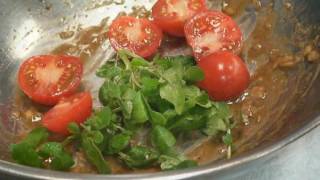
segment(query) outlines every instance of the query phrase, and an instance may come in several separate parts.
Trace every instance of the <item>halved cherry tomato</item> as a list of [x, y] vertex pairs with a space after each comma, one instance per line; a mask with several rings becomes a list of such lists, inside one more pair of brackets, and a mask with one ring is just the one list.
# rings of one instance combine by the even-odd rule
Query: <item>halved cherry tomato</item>
[[156, 24], [165, 32], [166, 32], [171, 35], [183, 37], [184, 35], [184, 27], [186, 20], [190, 18], [196, 14], [197, 13], [207, 10], [205, 2], [205, 0], [158, 0], [152, 9], [152, 15]]
[[211, 98], [218, 101], [223, 101], [232, 100], [240, 96], [248, 87], [250, 80], [250, 76], [247, 68], [245, 64], [240, 57], [235, 55], [230, 52], [224, 51], [226, 52], [218, 52], [202, 58], [198, 62], [198, 66], [203, 70], [205, 75], [205, 79], [198, 84], [200, 88], [206, 90]]
[[196, 15], [192, 18], [188, 20], [185, 26], [185, 32], [188, 43], [194, 50], [194, 55], [198, 58], [211, 54], [218, 51], [230, 51], [236, 53], [240, 50], [242, 42], [242, 34], [240, 28], [232, 18], [219, 11], [206, 11], [208, 12], [203, 12]]
[[115, 50], [124, 49], [129, 50], [142, 57], [148, 57], [155, 53], [160, 45], [162, 40], [162, 33], [160, 29], [150, 21], [146, 19], [138, 19], [133, 17], [127, 16], [121, 16], [113, 21], [109, 29], [108, 34], [109, 39], [112, 46]]
[[82, 92], [60, 100], [59, 103], [46, 113], [43, 117], [42, 122], [43, 126], [50, 130], [51, 131], [59, 134], [66, 135], [68, 134], [68, 125], [72, 122], [78, 123], [79, 124], [83, 122], [91, 115], [92, 111], [92, 104], [93, 104], [91, 95], [87, 92]]
[[20, 67], [18, 75], [18, 83], [23, 92], [30, 98], [34, 101], [41, 104], [48, 105], [53, 105], [57, 103], [62, 97], [68, 96], [74, 93], [79, 86], [82, 76], [83, 70], [83, 66], [79, 58], [71, 56], [45, 55], [31, 57], [26, 60]]

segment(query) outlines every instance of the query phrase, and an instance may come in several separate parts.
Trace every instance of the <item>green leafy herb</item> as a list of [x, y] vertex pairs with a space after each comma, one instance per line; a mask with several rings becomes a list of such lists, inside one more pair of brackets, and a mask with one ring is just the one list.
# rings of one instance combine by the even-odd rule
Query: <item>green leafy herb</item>
[[150, 166], [155, 163], [158, 159], [159, 157], [159, 153], [151, 148], [149, 148], [141, 146], [135, 146], [130, 149], [129, 152], [125, 153], [120, 153], [120, 157], [125, 163], [128, 167], [133, 168], [143, 168], [149, 166]]
[[145, 60], [144, 59], [139, 57], [134, 57], [136, 58], [133, 58], [131, 62], [131, 66], [137, 68], [142, 66], [145, 67], [149, 66], [149, 62]]
[[176, 141], [175, 137], [174, 136], [169, 130], [164, 127], [160, 126], [155, 126], [152, 131], [151, 134], [151, 139], [152, 143], [160, 152], [165, 154], [168, 153], [168, 149], [169, 150], [175, 145]]
[[114, 154], [118, 153], [126, 148], [129, 144], [129, 142], [131, 138], [131, 133], [127, 132], [126, 132], [112, 136], [110, 140], [109, 141], [107, 149], [107, 153], [110, 154]]
[[164, 170], [172, 170], [188, 168], [197, 166], [197, 162], [196, 162], [192, 160], [187, 160], [183, 157], [174, 157], [165, 155], [161, 155], [159, 159], [161, 169]]
[[105, 107], [103, 108], [95, 113], [95, 114], [88, 119], [85, 124], [90, 126], [90, 127], [94, 129], [99, 130], [106, 128], [111, 122], [114, 117], [114, 116], [110, 108], [109, 107]]
[[203, 71], [198, 67], [196, 66], [192, 66], [188, 68], [187, 68], [184, 74], [184, 79], [187, 81], [192, 82], [196, 82], [200, 81], [204, 79], [204, 75]]
[[145, 101], [143, 96], [141, 92], [138, 92], [133, 100], [132, 118], [132, 122], [136, 124], [137, 123], [144, 123], [149, 119], [146, 106], [144, 101]]
[[107, 174], [111, 173], [111, 169], [105, 160], [100, 150], [94, 142], [94, 141], [92, 138], [88, 137], [82, 137], [82, 147], [87, 158], [97, 169], [99, 173], [103, 174]]
[[73, 122], [69, 124], [68, 127], [68, 131], [72, 134], [77, 135], [81, 133], [80, 127], [79, 127], [77, 123]]
[[157, 92], [160, 84], [158, 80], [154, 78], [147, 77], [143, 77], [142, 79], [141, 77], [142, 91], [142, 92], [148, 96], [149, 94], [150, 96], [156, 94], [154, 93], [159, 93]]
[[185, 96], [183, 88], [177, 84], [168, 84], [160, 88], [160, 96], [164, 99], [165, 99], [174, 105], [175, 109], [177, 113], [178, 114], [182, 114], [182, 113], [184, 110], [185, 100]]
[[207, 126], [204, 130], [205, 133], [210, 136], [214, 136], [219, 132], [225, 132], [227, 131], [229, 126], [231, 126], [229, 120], [231, 117], [229, 107], [224, 103], [213, 103], [214, 107], [210, 109], [210, 114], [208, 115]]
[[[97, 109], [85, 123], [81, 124], [72, 123], [67, 127], [71, 135], [61, 142], [50, 142], [44, 143], [47, 139], [48, 133], [44, 128], [35, 129], [20, 143], [11, 145], [12, 156], [18, 163], [36, 167], [41, 167], [59, 170], [68, 170], [74, 163], [71, 155], [64, 150], [73, 143], [78, 146], [71, 146], [81, 149], [90, 163], [102, 174], [111, 173], [111, 170], [103, 155], [111, 155], [119, 158], [130, 168], [141, 168], [149, 166], [159, 166], [163, 170], [171, 170], [192, 167], [197, 165], [196, 161], [188, 160], [176, 147], [176, 137], [182, 138], [189, 137], [193, 134], [201, 132], [213, 138], [220, 138], [228, 147], [228, 157], [231, 157], [232, 143], [232, 137], [231, 130], [233, 126], [231, 120], [231, 113], [227, 104], [210, 101], [208, 94], [197, 87], [196, 82], [203, 80], [204, 74], [194, 61], [193, 57], [185, 56], [167, 57], [155, 56], [153, 61], [148, 61], [126, 50], [120, 50], [115, 58], [111, 59], [96, 72], [97, 76], [105, 80], [99, 91], [99, 100], [104, 107]], [[147, 146], [150, 141], [153, 148]], [[50, 165], [45, 161], [51, 159]]]
[[231, 157], [233, 144], [233, 140], [231, 132], [231, 129], [228, 129], [226, 134], [222, 137], [222, 139], [225, 145], [227, 145], [228, 149], [227, 152], [227, 158], [230, 159]]
[[166, 117], [162, 114], [158, 112], [150, 110], [151, 122], [153, 126], [159, 125], [160, 126], [165, 126], [167, 122], [167, 121]]
[[12, 144], [10, 147], [11, 155], [12, 157], [17, 163], [34, 167], [41, 167], [42, 165], [42, 160], [41, 158], [37, 153], [36, 151], [30, 144], [22, 142], [18, 144]]
[[74, 161], [71, 155], [70, 155], [64, 150], [62, 145], [60, 143], [54, 142], [49, 142], [44, 144], [40, 147], [39, 154], [40, 156], [46, 159], [50, 158], [50, 161], [49, 166], [51, 169], [58, 170], [67, 170], [74, 165]]
[[41, 143], [48, 139], [49, 134], [47, 130], [47, 129], [41, 127], [39, 128], [33, 129], [28, 135], [28, 136], [21, 142], [29, 144], [32, 148], [34, 148], [40, 144]]
[[98, 77], [106, 77], [113, 78], [120, 74], [122, 70], [121, 68], [117, 66], [113, 66], [108, 64], [106, 64], [101, 67], [100, 67], [96, 73]]
[[42, 167], [42, 159], [38, 154], [36, 150], [36, 147], [47, 139], [49, 134], [47, 130], [44, 128], [36, 128], [30, 132], [26, 138], [19, 143], [10, 145], [10, 149], [12, 157], [17, 163], [30, 166], [37, 167]]

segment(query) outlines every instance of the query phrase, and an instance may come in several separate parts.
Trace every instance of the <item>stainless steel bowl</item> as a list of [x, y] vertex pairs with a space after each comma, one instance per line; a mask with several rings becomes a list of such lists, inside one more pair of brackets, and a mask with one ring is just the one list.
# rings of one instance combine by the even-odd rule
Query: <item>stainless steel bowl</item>
[[[142, 0], [126, 1], [124, 5], [121, 1], [98, 0], [94, 1], [68, 0], [59, 1], [51, 0], [0, 0], [0, 107], [0, 159], [6, 159], [8, 151], [8, 145], [14, 138], [3, 133], [8, 131], [13, 132], [17, 127], [15, 114], [10, 113], [12, 109], [14, 97], [16, 93], [16, 72], [22, 60], [30, 56], [49, 52], [58, 45], [69, 41], [59, 32], [75, 30], [99, 24], [105, 17], [114, 18], [122, 11], [128, 12], [137, 5], [142, 5], [149, 10], [155, 0], [146, 1]], [[320, 91], [320, 81], [318, 65], [312, 65], [309, 70], [313, 79], [306, 84], [301, 84], [305, 90], [305, 94], [294, 106], [293, 110], [287, 113], [280, 121], [290, 123], [274, 130], [269, 129], [271, 135], [254, 143], [251, 148], [247, 148], [245, 152], [241, 153], [232, 159], [212, 163], [192, 169], [148, 174], [106, 175], [89, 175], [57, 172], [31, 168], [15, 164], [4, 160], [0, 160], [0, 177], [15, 179], [23, 178], [46, 179], [142, 179], [182, 179], [186, 178], [201, 179], [208, 179], [226, 177], [233, 177], [247, 169], [259, 166], [281, 153], [284, 147], [300, 138], [320, 124], [320, 99], [317, 93]], [[293, 6], [291, 16], [307, 27], [314, 27], [304, 37], [311, 40], [319, 34], [320, 16], [320, 0], [292, 0]], [[284, 16], [284, 6], [289, 6], [285, 0], [259, 0], [260, 4], [263, 5], [273, 2], [273, 9], [279, 15], [276, 33], [286, 36], [294, 35], [295, 24], [285, 19], [289, 16]], [[88, 81], [92, 75], [92, 68], [97, 66], [103, 62], [92, 61], [86, 68], [87, 80], [86, 89], [92, 85], [92, 81]], [[220, 9], [223, 5], [223, 0], [207, 1], [214, 8]], [[105, 58], [110, 57], [114, 52], [102, 50], [101, 56]], [[110, 48], [109, 43], [100, 45], [105, 49]], [[290, 42], [295, 45], [300, 42]]]

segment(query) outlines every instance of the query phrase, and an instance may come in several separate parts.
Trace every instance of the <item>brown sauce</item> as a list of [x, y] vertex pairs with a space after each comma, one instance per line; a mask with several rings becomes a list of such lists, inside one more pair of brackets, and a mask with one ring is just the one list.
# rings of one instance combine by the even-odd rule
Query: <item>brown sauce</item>
[[[226, 0], [223, 4], [223, 11], [231, 16], [236, 17], [243, 12], [248, 4], [252, 4], [258, 13], [256, 27], [251, 35], [244, 44], [241, 55], [248, 65], [251, 71], [251, 85], [242, 98], [235, 102], [231, 103], [231, 106], [237, 125], [233, 131], [235, 142], [234, 154], [237, 155], [257, 146], [266, 136], [274, 132], [283, 125], [282, 119], [294, 109], [294, 106], [289, 106], [290, 103], [297, 101], [298, 97], [304, 94], [308, 89], [316, 72], [306, 72], [303, 58], [312, 63], [319, 60], [319, 49], [316, 48], [316, 44], [320, 41], [319, 37], [312, 41], [305, 42], [300, 41], [300, 50], [294, 53], [287, 48], [289, 42], [294, 42], [288, 37], [279, 37], [274, 33], [278, 16], [272, 9], [272, 2], [268, 5], [262, 8], [260, 0]], [[85, 73], [91, 74], [97, 65], [93, 58], [103, 61], [105, 58], [103, 54], [105, 50], [103, 47], [107, 42], [106, 31], [107, 33], [108, 18], [105, 18], [99, 25], [76, 31], [67, 31], [59, 33], [60, 39], [67, 39], [68, 43], [62, 44], [52, 50], [51, 54], [65, 54], [79, 56], [85, 65], [86, 69]], [[12, 114], [15, 123], [11, 125], [16, 135], [12, 138], [8, 138], [10, 142], [19, 140], [27, 134], [29, 130], [39, 125], [38, 121], [42, 113], [46, 111], [47, 107], [41, 107], [34, 104], [18, 91], [15, 101]], [[226, 148], [218, 139], [213, 140], [208, 140], [187, 154], [192, 159], [196, 160], [201, 164], [205, 164], [226, 157]], [[186, 45], [184, 39], [176, 39], [168, 38], [160, 49], [161, 54], [190, 54], [190, 50]], [[94, 168], [88, 164], [80, 151], [74, 154], [77, 164], [71, 171], [82, 173], [90, 173], [95, 172]], [[154, 172], [158, 170], [157, 168], [151, 168], [144, 170], [139, 170], [132, 171], [125, 167], [115, 158], [107, 157], [108, 161], [112, 164], [112, 169], [114, 173], [125, 173], [132, 172], [136, 173], [147, 172]], [[150, 13], [142, 7], [135, 7], [132, 15], [143, 17], [148, 17]], [[302, 27], [297, 27], [296, 34], [293, 38], [298, 38], [308, 31], [304, 29], [298, 30]], [[286, 4], [283, 8], [291, 9], [290, 4]], [[1, 159], [9, 159], [7, 155], [2, 155]], [[100, 4], [90, 7], [95, 8]], [[108, 1], [101, 4], [106, 3], [112, 3]], [[172, 52], [168, 53], [169, 48]]]

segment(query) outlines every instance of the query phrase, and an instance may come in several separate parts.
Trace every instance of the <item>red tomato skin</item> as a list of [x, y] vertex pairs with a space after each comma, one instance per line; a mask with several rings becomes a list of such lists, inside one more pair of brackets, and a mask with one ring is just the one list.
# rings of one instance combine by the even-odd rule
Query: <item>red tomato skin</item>
[[[187, 43], [192, 47], [194, 52], [194, 56], [198, 59], [202, 57], [207, 56], [213, 53], [221, 51], [229, 51], [235, 53], [233, 54], [237, 54], [241, 51], [243, 36], [240, 28], [234, 20], [229, 16], [219, 11], [211, 10], [209, 11], [205, 11], [197, 14], [188, 20], [187, 21], [184, 27], [184, 30], [186, 35]], [[220, 45], [215, 50], [211, 50], [207, 48], [199, 48], [196, 43], [196, 37], [203, 37], [207, 32], [211, 32], [219, 35], [219, 39], [215, 43], [213, 39], [211, 45]], [[214, 19], [214, 26], [208, 19]]]
[[184, 23], [182, 23], [178, 20], [172, 19], [171, 21], [167, 21], [159, 19], [155, 19], [155, 24], [159, 27], [165, 32], [172, 36], [179, 37], [183, 37], [185, 36], [184, 31]]
[[[188, 17], [185, 20], [177, 18], [174, 14], [169, 17], [161, 14], [163, 7], [167, 5], [166, 0], [158, 0], [152, 9], [152, 16], [154, 19], [154, 21], [158, 27], [159, 27], [165, 32], [173, 36], [180, 37], [185, 37], [184, 28], [186, 20], [198, 13], [207, 10], [206, 4], [205, 0], [197, 0], [198, 5], [197, 9], [190, 10], [188, 13]], [[193, 2], [192, 1], [194, 0], [187, 0], [189, 9]], [[175, 2], [178, 1], [182, 1], [180, 0], [170, 0]]]
[[[62, 55], [40, 55], [31, 57], [23, 62], [19, 69], [18, 74], [18, 84], [20, 88], [30, 99], [39, 104], [51, 106], [56, 104], [61, 98], [69, 96], [73, 94], [77, 89], [80, 85], [83, 73], [83, 65], [78, 57]], [[31, 89], [27, 81], [27, 78], [24, 71], [26, 71], [27, 67], [35, 63], [41, 63], [45, 64], [51, 61], [55, 61], [57, 60], [61, 60], [72, 63], [75, 67], [75, 74], [74, 78], [67, 88], [63, 89], [62, 91], [56, 92], [49, 92], [50, 88], [44, 89]], [[51, 88], [56, 88], [55, 86]]]
[[245, 63], [243, 62], [241, 58], [231, 53], [226, 51], [227, 52], [218, 52], [202, 58], [198, 61], [198, 65], [203, 71], [205, 75], [205, 79], [197, 84], [201, 89], [206, 90], [209, 95], [213, 100], [218, 101], [226, 101], [233, 100], [237, 98], [248, 88], [250, 81], [250, 75]]
[[[80, 124], [87, 120], [87, 118], [91, 115], [93, 103], [91, 95], [89, 92], [81, 92], [83, 93], [78, 93], [66, 98], [61, 99], [60, 102], [46, 113], [44, 115], [42, 119], [42, 125], [52, 132], [63, 135], [68, 135], [69, 133], [67, 128], [70, 123], [73, 122]], [[78, 101], [74, 101], [74, 99], [77, 99], [78, 97]], [[69, 102], [70, 104], [67, 103]]]
[[[113, 21], [109, 28], [109, 30], [107, 34], [108, 37], [112, 47], [117, 51], [123, 49], [129, 50], [142, 57], [147, 58], [151, 56], [156, 53], [161, 44], [163, 36], [162, 30], [151, 21], [147, 19], [143, 18], [138, 19], [130, 16], [120, 16]], [[141, 22], [144, 26], [145, 27], [149, 27], [151, 28], [153, 32], [151, 33], [154, 37], [154, 40], [148, 44], [143, 45], [140, 47], [135, 44], [135, 42], [128, 42], [128, 40], [125, 42], [129, 45], [125, 46], [119, 42], [119, 36], [114, 36], [113, 33], [118, 31], [119, 29], [118, 28], [124, 24], [132, 23], [137, 21]]]

